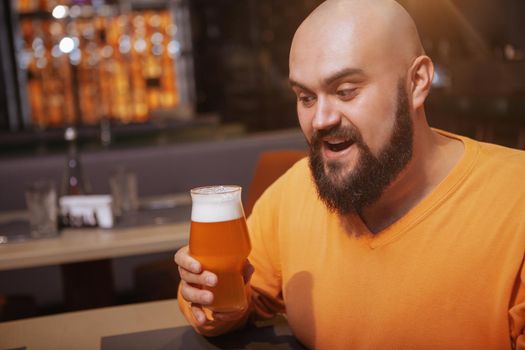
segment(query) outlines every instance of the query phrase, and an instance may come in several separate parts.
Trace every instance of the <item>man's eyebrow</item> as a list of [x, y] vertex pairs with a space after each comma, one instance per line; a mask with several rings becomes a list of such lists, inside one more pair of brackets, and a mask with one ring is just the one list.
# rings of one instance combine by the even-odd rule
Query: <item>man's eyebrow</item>
[[[340, 79], [344, 78], [355, 77], [359, 79], [362, 79], [366, 78], [366, 74], [362, 69], [356, 68], [345, 68], [332, 74], [323, 80], [323, 85], [327, 86]], [[298, 82], [290, 78], [289, 82], [292, 88], [297, 87], [303, 90], [310, 91], [310, 89]]]
[[289, 81], [290, 86], [293, 88], [293, 87], [297, 87], [303, 90], [310, 91], [307, 87], [300, 83], [290, 78]]
[[362, 79], [366, 77], [366, 76], [365, 72], [361, 69], [357, 68], [345, 68], [332, 74], [323, 80], [324, 85], [327, 86], [338, 80], [343, 78], [356, 77]]

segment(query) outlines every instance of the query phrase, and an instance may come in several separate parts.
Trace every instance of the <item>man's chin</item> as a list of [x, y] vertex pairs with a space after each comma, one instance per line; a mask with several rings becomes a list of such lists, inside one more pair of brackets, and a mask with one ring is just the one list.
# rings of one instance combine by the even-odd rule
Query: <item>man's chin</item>
[[354, 171], [354, 167], [343, 160], [323, 159], [323, 164], [324, 174], [328, 180], [329, 179], [332, 184], [343, 183]]
[[346, 169], [342, 166], [337, 168], [330, 167], [329, 165], [325, 165], [324, 170], [324, 177], [330, 185], [334, 188], [338, 188], [342, 187], [341, 185], [345, 183], [347, 179], [351, 174], [351, 170]]

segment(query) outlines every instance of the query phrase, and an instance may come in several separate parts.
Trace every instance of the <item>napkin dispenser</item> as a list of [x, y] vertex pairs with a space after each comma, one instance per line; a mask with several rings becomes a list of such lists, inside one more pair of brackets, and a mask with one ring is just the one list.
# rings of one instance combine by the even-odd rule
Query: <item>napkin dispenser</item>
[[93, 227], [110, 228], [114, 226], [114, 216], [112, 210], [112, 197], [109, 195], [74, 195], [70, 196], [62, 196], [59, 200], [61, 223], [62, 227]]

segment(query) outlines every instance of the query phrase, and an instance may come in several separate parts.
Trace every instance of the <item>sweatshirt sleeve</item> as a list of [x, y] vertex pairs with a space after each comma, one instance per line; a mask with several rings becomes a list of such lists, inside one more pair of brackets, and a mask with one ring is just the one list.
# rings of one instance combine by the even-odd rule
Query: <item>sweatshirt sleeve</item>
[[511, 300], [509, 313], [511, 337], [513, 344], [513, 349], [520, 350], [525, 350], [525, 268], [522, 262], [520, 275], [512, 293], [513, 298]]

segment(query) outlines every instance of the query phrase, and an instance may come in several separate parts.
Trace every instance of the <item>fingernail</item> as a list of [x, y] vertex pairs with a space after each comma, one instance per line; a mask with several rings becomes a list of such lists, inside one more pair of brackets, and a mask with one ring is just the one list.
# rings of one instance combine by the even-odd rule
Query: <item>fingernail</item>
[[198, 322], [203, 323], [204, 321], [204, 315], [200, 314], [196, 315], [196, 318]]
[[203, 297], [203, 302], [206, 303], [210, 303], [212, 301], [212, 297], [211, 293], [206, 293]]
[[206, 277], [206, 282], [208, 286], [214, 286], [217, 282], [217, 278], [215, 276], [211, 275], [210, 275]]
[[194, 262], [191, 263], [191, 268], [193, 272], [197, 272], [199, 271], [199, 267], [198, 263]]

